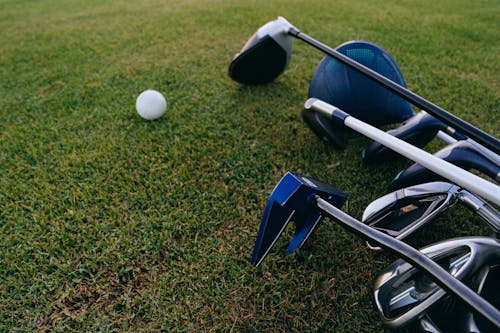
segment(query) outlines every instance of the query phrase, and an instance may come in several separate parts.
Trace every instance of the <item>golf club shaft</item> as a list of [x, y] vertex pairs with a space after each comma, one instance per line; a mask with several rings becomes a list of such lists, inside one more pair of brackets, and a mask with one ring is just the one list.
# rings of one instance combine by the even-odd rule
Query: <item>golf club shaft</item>
[[435, 136], [445, 143], [448, 144], [456, 143], [457, 141], [456, 139], [452, 137], [448, 134], [442, 131], [438, 131], [437, 135]]
[[418, 107], [428, 112], [438, 119], [460, 131], [474, 140], [498, 154], [500, 154], [500, 142], [494, 137], [448, 112], [445, 110], [387, 78], [373, 70], [359, 63], [324, 44], [301, 32], [292, 26], [287, 33], [303, 41], [325, 53], [373, 80]]
[[418, 163], [437, 174], [484, 198], [500, 206], [500, 187], [488, 181], [435, 156], [427, 152], [374, 127], [355, 118], [335, 107], [318, 99], [310, 98], [305, 104], [305, 108], [313, 110], [333, 119], [333, 121], [342, 122], [346, 126], [358, 132], [404, 156]]
[[[488, 159], [492, 161], [493, 163], [500, 164], [500, 156], [487, 148], [481, 145], [475, 141], [470, 138], [467, 138], [462, 141], [466, 141], [470, 143], [474, 148], [474, 149], [478, 151]], [[451, 144], [458, 143], [456, 142], [460, 141], [451, 136], [447, 133], [440, 130], [437, 134], [438, 135], [435, 136], [448, 145]]]
[[367, 240], [377, 243], [384, 248], [389, 250], [421, 270], [425, 271], [432, 279], [436, 283], [449, 292], [462, 300], [470, 308], [475, 311], [495, 325], [500, 328], [500, 312], [493, 306], [460, 281], [456, 279], [438, 264], [414, 248], [401, 241], [372, 228], [355, 219], [334, 206], [323, 199], [316, 197], [315, 199], [317, 207], [334, 219], [338, 221], [345, 227], [361, 236]]

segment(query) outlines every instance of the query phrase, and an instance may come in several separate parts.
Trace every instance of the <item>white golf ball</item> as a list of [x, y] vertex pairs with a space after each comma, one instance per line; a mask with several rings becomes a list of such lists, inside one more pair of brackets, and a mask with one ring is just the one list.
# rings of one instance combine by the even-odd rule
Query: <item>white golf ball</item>
[[160, 92], [153, 90], [146, 90], [137, 97], [136, 103], [136, 109], [139, 115], [143, 118], [149, 120], [154, 120], [160, 118], [165, 112], [167, 108], [167, 103], [164, 97]]

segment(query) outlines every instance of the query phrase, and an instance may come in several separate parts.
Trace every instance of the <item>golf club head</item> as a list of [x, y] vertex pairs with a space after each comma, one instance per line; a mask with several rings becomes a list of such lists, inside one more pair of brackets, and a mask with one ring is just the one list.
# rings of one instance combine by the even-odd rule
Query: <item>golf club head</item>
[[312, 203], [315, 197], [321, 197], [336, 207], [340, 207], [346, 201], [347, 195], [329, 184], [294, 173], [288, 172], [280, 181], [272, 192], [265, 209], [254, 248], [251, 261], [253, 265], [258, 266], [267, 255], [287, 226], [293, 220], [295, 224], [295, 232], [288, 246], [286, 253], [290, 254], [302, 246], [323, 218], [323, 216], [316, 206]]
[[[326, 55], [317, 67], [311, 80], [308, 94], [310, 98], [318, 98], [338, 107], [357, 118], [370, 124], [376, 126], [400, 122], [412, 117], [414, 113], [409, 103], [366, 77], [331, 57]], [[336, 48], [339, 53], [343, 54], [401, 85], [406, 86], [402, 74], [394, 59], [382, 47], [367, 41], [349, 41]], [[302, 116], [305, 122], [317, 136], [338, 150], [345, 147], [343, 137], [345, 130], [343, 126], [336, 126], [327, 118], [319, 114], [302, 111]]]
[[[375, 229], [388, 234], [397, 239], [403, 239], [421, 228], [443, 213], [456, 203], [460, 203], [480, 217], [489, 224], [495, 234], [500, 234], [500, 213], [493, 207], [473, 194], [453, 184], [445, 182], [430, 182], [397, 190], [375, 200], [367, 206], [363, 214], [362, 221], [366, 224]], [[368, 246], [374, 250], [380, 250], [380, 248], [368, 242]]]
[[[500, 181], [500, 159], [497, 155], [485, 154], [482, 150], [472, 143], [465, 140], [450, 144], [433, 155], [453, 164], [466, 170], [474, 169], [497, 181]], [[390, 185], [391, 190], [399, 189], [421, 183], [441, 180], [442, 177], [430, 171], [419, 164], [415, 164], [400, 172], [395, 178]]]
[[[385, 326], [391, 329], [400, 329], [409, 325], [422, 318], [434, 308], [447, 293], [438, 286], [424, 274], [405, 261], [400, 259], [393, 263], [381, 273], [376, 281], [374, 294], [376, 304]], [[458, 238], [438, 243], [419, 250], [438, 263], [452, 275], [466, 284], [471, 285], [475, 276], [486, 266], [498, 265], [500, 258], [500, 242], [495, 239], [484, 237], [470, 237], [466, 238]]]
[[[409, 328], [412, 332], [433, 333], [456, 332], [494, 332], [498, 330], [490, 323], [471, 311], [461, 304], [457, 302], [454, 298], [447, 294], [427, 311], [427, 313], [413, 325]], [[491, 304], [500, 309], [500, 288], [498, 288], [498, 281], [500, 281], [500, 264], [497, 260], [482, 267], [472, 278], [469, 287]]]
[[[366, 224], [377, 230], [384, 232], [397, 239], [403, 239], [428, 223], [448, 209], [452, 205], [456, 203], [461, 189], [457, 186], [446, 182], [431, 182], [397, 190], [379, 198], [370, 203], [366, 208], [363, 214], [362, 221]], [[372, 249], [376, 250], [380, 250], [380, 248], [368, 242], [368, 246]]]
[[[437, 135], [438, 131], [443, 131], [450, 132], [447, 125], [433, 117], [425, 111], [421, 111], [411, 118], [405, 121], [397, 128], [388, 131], [386, 132], [411, 144], [420, 148], [424, 147], [429, 142]], [[362, 154], [363, 162], [370, 163], [384, 161], [388, 161], [399, 155], [390, 149], [377, 142], [373, 142], [367, 147], [366, 147]], [[453, 137], [458, 140], [463, 140], [467, 139], [466, 137], [457, 132], [453, 132]]]
[[229, 67], [229, 76], [235, 81], [244, 84], [263, 84], [271, 82], [284, 71], [289, 64], [292, 52], [292, 38], [287, 32], [293, 27], [287, 20], [279, 16], [276, 20], [269, 22], [257, 30], [257, 32], [249, 39], [240, 52], [235, 55]]

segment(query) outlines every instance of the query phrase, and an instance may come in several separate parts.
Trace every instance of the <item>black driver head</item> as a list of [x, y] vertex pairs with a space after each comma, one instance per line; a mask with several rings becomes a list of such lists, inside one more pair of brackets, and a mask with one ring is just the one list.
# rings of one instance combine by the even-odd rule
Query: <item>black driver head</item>
[[292, 26], [287, 20], [279, 16], [279, 18], [264, 25], [249, 39], [240, 52], [235, 55], [229, 67], [229, 76], [234, 80], [243, 84], [263, 84], [271, 82], [285, 70], [290, 60], [292, 51], [292, 37], [287, 33]]

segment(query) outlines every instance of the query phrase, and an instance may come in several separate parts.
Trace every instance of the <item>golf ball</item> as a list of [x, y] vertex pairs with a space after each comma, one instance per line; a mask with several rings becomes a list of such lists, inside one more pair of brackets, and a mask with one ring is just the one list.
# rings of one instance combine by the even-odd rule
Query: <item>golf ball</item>
[[163, 95], [159, 92], [154, 90], [146, 90], [137, 97], [136, 103], [136, 109], [139, 115], [143, 118], [149, 120], [154, 120], [160, 118], [165, 112], [167, 108], [167, 104], [166, 100]]

